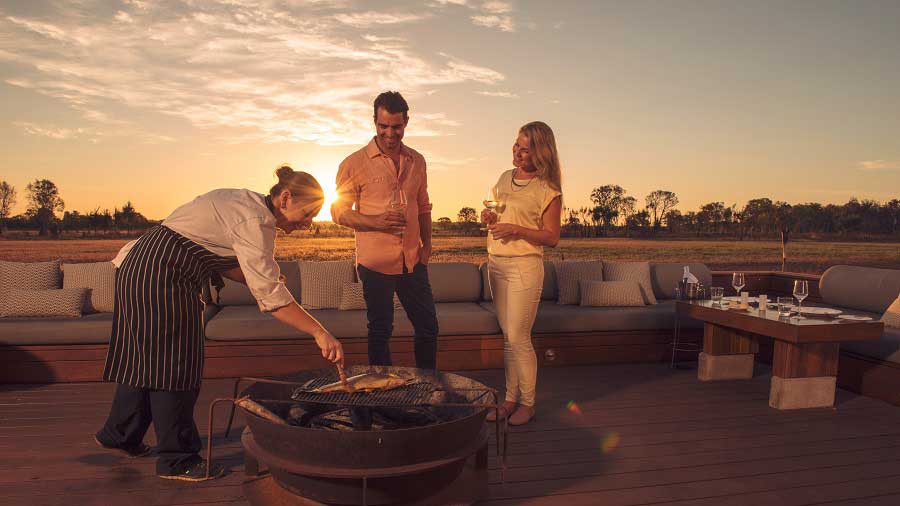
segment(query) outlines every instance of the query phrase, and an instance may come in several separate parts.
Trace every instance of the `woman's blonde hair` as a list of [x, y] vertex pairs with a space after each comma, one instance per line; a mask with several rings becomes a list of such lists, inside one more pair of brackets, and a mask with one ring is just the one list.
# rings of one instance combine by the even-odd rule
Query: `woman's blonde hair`
[[537, 170], [537, 177], [556, 191], [561, 191], [561, 168], [554, 134], [552, 130], [545, 122], [535, 121], [526, 124], [519, 129], [519, 133], [529, 138], [532, 162]]
[[275, 170], [275, 175], [279, 180], [270, 190], [269, 195], [273, 200], [285, 190], [289, 191], [293, 197], [303, 202], [307, 202], [310, 207], [315, 206], [317, 213], [324, 203], [324, 193], [322, 187], [318, 182], [311, 174], [300, 171], [296, 171], [287, 165], [282, 165]]

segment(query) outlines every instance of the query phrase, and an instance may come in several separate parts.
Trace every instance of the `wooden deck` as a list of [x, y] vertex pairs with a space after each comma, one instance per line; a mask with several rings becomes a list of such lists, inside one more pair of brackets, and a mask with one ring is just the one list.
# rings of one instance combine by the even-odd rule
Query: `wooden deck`
[[[492, 448], [490, 496], [483, 505], [619, 505], [660, 504], [685, 506], [742, 505], [900, 505], [900, 407], [840, 390], [836, 408], [781, 412], [768, 407], [769, 371], [760, 365], [753, 381], [700, 383], [694, 370], [673, 371], [660, 364], [547, 367], [540, 371], [537, 421], [512, 432], [506, 483], [501, 483]], [[242, 451], [235, 437], [223, 442], [224, 408], [215, 429], [215, 457], [226, 464], [230, 474], [219, 480], [199, 484], [165, 481], [154, 476], [154, 458], [129, 460], [96, 448], [91, 436], [105, 419], [113, 388], [112, 384], [76, 383], [34, 386], [3, 385], [0, 392], [0, 504], [36, 506], [140, 505], [248, 506], [242, 495]], [[207, 380], [204, 385], [196, 416], [205, 434], [207, 405], [212, 398], [230, 395], [231, 380]], [[465, 372], [496, 387], [502, 386], [502, 370]]]

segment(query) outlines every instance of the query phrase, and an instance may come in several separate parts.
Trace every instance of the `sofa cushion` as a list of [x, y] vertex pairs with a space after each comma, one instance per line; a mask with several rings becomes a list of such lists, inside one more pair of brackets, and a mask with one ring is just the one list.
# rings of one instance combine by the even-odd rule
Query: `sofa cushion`
[[71, 317], [76, 318], [81, 316], [88, 288], [68, 288], [66, 289], [32, 290], [24, 290], [14, 289], [9, 291], [4, 297], [4, 301], [0, 308], [0, 317]]
[[880, 340], [874, 341], [865, 341], [841, 342], [841, 349], [851, 351], [866, 356], [895, 363], [900, 364], [900, 329], [894, 328], [886, 327]]
[[898, 296], [886, 310], [881, 319], [885, 326], [886, 327], [890, 327], [900, 329], [900, 296]]
[[107, 312], [112, 312], [114, 308], [115, 286], [115, 268], [112, 262], [98, 262], [94, 263], [63, 264], [63, 288], [88, 288], [88, 293], [84, 301], [84, 313]]
[[675, 287], [682, 279], [684, 266], [688, 266], [691, 273], [698, 278], [699, 282], [708, 287], [712, 286], [712, 274], [708, 267], [702, 263], [651, 263], [650, 267], [651, 275], [651, 279], [653, 291], [657, 299], [675, 299]]
[[478, 267], [474, 264], [466, 262], [448, 262], [446, 263], [432, 263], [428, 265], [429, 280], [435, 302], [478, 302], [482, 291], [482, 282]]
[[39, 290], [56, 289], [61, 287], [61, 278], [60, 261], [25, 263], [0, 260], [0, 307], [4, 304], [5, 297], [12, 289], [31, 290]]
[[580, 281], [580, 305], [584, 307], [636, 307], [645, 305], [640, 285], [635, 281]]
[[603, 266], [603, 279], [609, 281], [636, 281], [641, 287], [642, 294], [647, 304], [656, 304], [657, 302], [652, 286], [649, 262], [605, 262]]
[[[544, 277], [541, 295], [541, 300], [551, 300], [556, 301], [558, 298], [558, 291], [556, 271], [551, 261], [544, 261]], [[488, 277], [488, 266], [486, 262], [480, 265], [483, 292], [482, 297], [482, 301], [492, 301], [492, 296], [490, 289], [490, 285]]]
[[[364, 310], [368, 308], [364, 297], [364, 292], [362, 287], [362, 283], [350, 281], [343, 283], [341, 294], [341, 300], [338, 309], [342, 311], [353, 310]], [[393, 298], [393, 306], [395, 310], [403, 309], [395, 292]]]
[[[268, 313], [263, 313], [253, 306], [226, 306], [207, 323], [206, 333], [207, 339], [224, 341], [235, 340], [251, 340], [312, 338], [278, 321]], [[441, 335], [494, 335], [500, 332], [495, 316], [475, 303], [437, 303], [436, 308], [439, 327]], [[338, 338], [367, 338], [367, 320], [365, 311], [342, 311], [334, 309], [312, 310], [309, 312]], [[400, 310], [394, 312], [394, 336], [407, 337], [415, 335], [413, 329], [404, 311]]]
[[603, 281], [603, 262], [598, 260], [592, 261], [556, 261], [552, 262], [556, 273], [558, 290], [557, 304], [578, 304], [580, 300], [580, 281]]
[[[212, 302], [218, 302], [218, 305], [251, 305], [256, 306], [257, 302], [247, 286], [241, 283], [224, 278], [224, 287], [216, 294], [214, 289]], [[293, 260], [278, 261], [281, 273], [285, 278], [285, 284], [294, 299], [299, 302], [301, 297], [301, 286], [298, 262]]]
[[900, 270], [884, 269], [856, 266], [838, 265], [830, 268], [823, 273], [819, 283], [819, 290], [823, 301], [829, 304], [882, 314], [900, 294]]
[[112, 326], [112, 313], [96, 313], [76, 318], [59, 317], [53, 318], [8, 318], [0, 319], [0, 345], [39, 345], [62, 344], [107, 344], [110, 338]]
[[353, 262], [348, 260], [338, 260], [336, 261], [308, 261], [300, 262], [301, 293], [301, 302], [304, 308], [311, 309], [337, 309], [340, 304], [342, 285], [346, 282], [355, 281], [355, 271]]
[[[540, 303], [533, 331], [537, 333], [548, 333], [637, 330], [674, 330], [675, 301], [664, 301], [654, 305], [638, 307], [585, 307], [570, 305], [562, 305], [546, 301]], [[682, 321], [682, 327], [696, 328], [699, 324], [694, 320]], [[494, 308], [492, 302], [482, 302], [482, 306], [493, 312]]]

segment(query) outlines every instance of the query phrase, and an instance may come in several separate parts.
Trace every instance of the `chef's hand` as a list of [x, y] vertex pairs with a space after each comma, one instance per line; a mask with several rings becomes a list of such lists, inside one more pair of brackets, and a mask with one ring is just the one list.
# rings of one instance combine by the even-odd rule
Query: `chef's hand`
[[390, 233], [400, 233], [404, 231], [406, 224], [406, 217], [403, 212], [396, 210], [391, 210], [382, 214], [371, 216], [371, 225], [374, 229]]
[[497, 214], [493, 212], [490, 209], [484, 208], [481, 213], [481, 223], [487, 225], [495, 224], [498, 218]]
[[489, 233], [491, 233], [494, 240], [510, 240], [519, 239], [521, 236], [521, 227], [513, 224], [505, 223], [496, 223], [488, 226]]
[[321, 329], [320, 331], [315, 333], [314, 336], [316, 343], [320, 348], [323, 357], [332, 362], [338, 365], [342, 368], [344, 367], [344, 354], [341, 343], [325, 329]]

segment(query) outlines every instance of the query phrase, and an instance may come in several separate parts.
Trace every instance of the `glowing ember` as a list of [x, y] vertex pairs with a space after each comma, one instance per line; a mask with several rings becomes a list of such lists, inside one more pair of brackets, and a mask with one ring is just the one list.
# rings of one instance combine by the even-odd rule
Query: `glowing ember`
[[566, 406], [569, 411], [580, 416], [582, 413], [579, 407], [575, 402], [570, 400], [567, 404]]

